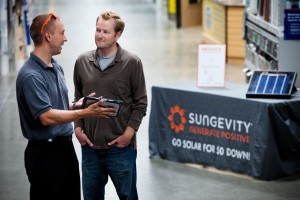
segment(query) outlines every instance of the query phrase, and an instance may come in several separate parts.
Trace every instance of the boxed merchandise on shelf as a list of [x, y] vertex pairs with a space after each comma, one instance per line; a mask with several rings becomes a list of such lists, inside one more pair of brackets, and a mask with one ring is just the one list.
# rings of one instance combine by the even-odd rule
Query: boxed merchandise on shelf
[[277, 59], [277, 51], [278, 45], [277, 45], [279, 40], [273, 35], [269, 33], [264, 31], [260, 28], [258, 27], [254, 24], [250, 22], [246, 22], [246, 38], [253, 43], [263, 50], [268, 54], [275, 59]]
[[283, 26], [283, 18], [284, 14], [283, 12], [285, 7], [284, 4], [285, 4], [284, 0], [249, 0], [247, 4], [248, 4], [247, 10], [248, 14], [255, 15], [253, 16], [259, 20], [265, 21], [261, 23], [267, 22], [275, 26]]
[[249, 70], [253, 71], [258, 70], [277, 70], [278, 68], [278, 62], [271, 57], [263, 51], [262, 51], [255, 46], [255, 45], [251, 43], [246, 45], [246, 58], [245, 63]]

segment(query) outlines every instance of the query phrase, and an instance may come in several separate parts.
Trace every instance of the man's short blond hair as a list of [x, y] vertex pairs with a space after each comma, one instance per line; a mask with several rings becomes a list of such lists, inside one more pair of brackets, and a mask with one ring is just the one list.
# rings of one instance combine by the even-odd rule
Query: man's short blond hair
[[96, 25], [100, 17], [105, 20], [113, 19], [115, 22], [115, 32], [123, 32], [125, 27], [125, 23], [118, 14], [112, 11], [106, 11], [102, 13], [97, 17], [96, 23]]

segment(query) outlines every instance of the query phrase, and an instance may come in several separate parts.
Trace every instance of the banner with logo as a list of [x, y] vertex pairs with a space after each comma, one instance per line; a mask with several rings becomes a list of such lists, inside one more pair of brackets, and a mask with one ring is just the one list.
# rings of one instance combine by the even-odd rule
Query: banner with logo
[[[185, 163], [194, 163], [209, 166], [213, 166], [219, 169], [226, 170], [249, 175], [260, 178], [267, 179], [274, 178], [283, 174], [282, 165], [278, 152], [273, 133], [274, 132], [272, 123], [273, 118], [268, 117], [269, 109], [269, 105], [260, 102], [230, 97], [224, 96], [165, 88], [152, 87], [152, 99], [149, 129], [149, 144], [150, 158], [160, 158]], [[274, 117], [279, 112], [275, 111]], [[277, 126], [281, 126], [279, 122]]]

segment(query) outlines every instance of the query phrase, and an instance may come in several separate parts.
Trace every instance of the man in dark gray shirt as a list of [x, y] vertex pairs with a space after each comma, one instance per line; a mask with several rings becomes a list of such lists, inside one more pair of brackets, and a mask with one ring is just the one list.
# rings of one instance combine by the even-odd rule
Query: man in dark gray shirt
[[82, 168], [83, 194], [85, 200], [98, 199], [104, 199], [105, 187], [109, 176], [114, 184], [118, 195], [120, 199], [134, 200], [138, 199], [136, 184], [136, 135], [143, 118], [146, 114], [147, 104], [147, 98], [145, 81], [142, 62], [137, 56], [127, 51], [120, 46], [117, 41], [121, 36], [125, 25], [124, 21], [115, 12], [104, 12], [97, 17], [95, 37], [96, 49], [80, 55], [75, 64], [74, 73], [75, 99], [79, 99], [93, 91], [106, 98], [121, 100], [123, 104], [117, 117], [103, 118], [87, 118], [75, 121], [75, 134], [82, 146]]
[[[23, 65], [18, 74], [16, 82], [16, 91], [21, 127], [24, 137], [28, 139], [28, 144], [25, 151], [25, 166], [30, 184], [30, 200], [64, 200], [69, 199], [76, 200], [80, 200], [80, 180], [78, 162], [72, 141], [73, 127], [71, 122], [84, 117], [109, 117], [115, 115], [116, 110], [111, 108], [106, 108], [100, 107], [101, 101], [89, 106], [88, 108], [80, 110], [70, 110], [67, 89], [65, 81], [63, 68], [51, 57], [61, 53], [62, 46], [67, 40], [63, 23], [54, 14], [50, 13], [49, 15], [40, 15], [34, 18], [30, 28], [30, 34], [34, 44], [34, 51], [30, 54], [30, 58]], [[78, 106], [83, 102], [80, 99]]]

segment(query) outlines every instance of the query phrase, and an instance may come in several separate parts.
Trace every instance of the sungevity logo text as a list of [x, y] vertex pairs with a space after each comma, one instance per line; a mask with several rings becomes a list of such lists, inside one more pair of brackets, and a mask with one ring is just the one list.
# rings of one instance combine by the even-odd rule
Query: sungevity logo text
[[[195, 134], [220, 138], [223, 138], [246, 143], [250, 143], [250, 136], [249, 134], [252, 123], [246, 121], [216, 116], [212, 116], [205, 114], [194, 113], [192, 112], [186, 114], [186, 111], [178, 105], [174, 105], [176, 106], [170, 108], [170, 113], [168, 119], [170, 122], [170, 127], [177, 133], [185, 130], [186, 122], [188, 122], [187, 126], [190, 133]], [[188, 120], [186, 119], [186, 115], [188, 116]]]
[[[224, 117], [205, 114], [192, 112], [187, 112], [186, 109], [181, 108], [179, 105], [174, 105], [176, 106], [170, 108], [170, 112], [168, 116], [168, 119], [170, 123], [170, 128], [178, 135], [180, 133], [183, 137], [174, 137], [172, 140], [172, 146], [179, 148], [201, 151], [207, 153], [213, 153], [219, 156], [226, 156], [244, 160], [250, 160], [250, 154], [247, 147], [251, 139], [250, 135], [252, 123], [245, 121], [237, 119], [233, 119]], [[228, 140], [239, 143], [244, 143], [245, 150], [236, 149], [232, 146], [236, 146], [243, 147], [234, 143], [230, 143], [231, 147], [227, 146], [228, 143], [225, 142], [224, 145], [215, 145], [215, 140], [209, 140], [208, 137], [225, 140], [224, 141]], [[183, 139], [186, 133], [195, 135], [204, 136], [202, 137], [197, 137], [193, 140], [189, 139]], [[184, 135], [181, 134], [183, 131]]]

